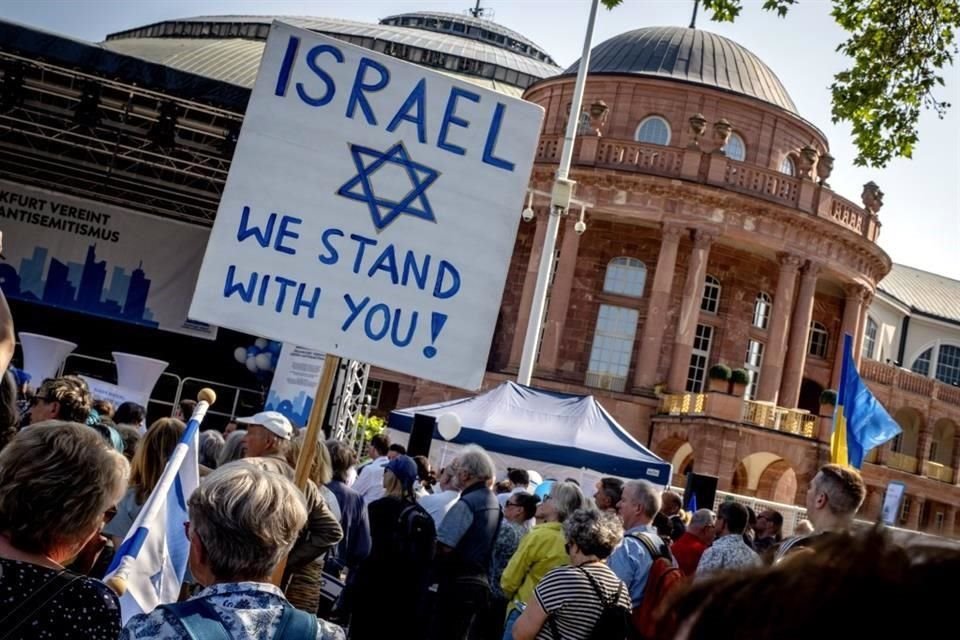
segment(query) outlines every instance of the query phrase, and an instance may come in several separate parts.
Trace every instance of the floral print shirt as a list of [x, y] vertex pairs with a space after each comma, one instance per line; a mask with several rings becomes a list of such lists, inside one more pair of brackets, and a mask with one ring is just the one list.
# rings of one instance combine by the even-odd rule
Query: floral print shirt
[[[286, 603], [282, 591], [272, 584], [251, 582], [217, 584], [203, 590], [190, 600], [205, 599], [219, 615], [220, 620], [233, 640], [268, 640], [274, 637]], [[129, 620], [123, 630], [119, 640], [181, 640], [186, 637], [183, 627], [176, 618], [164, 609], [156, 609], [148, 614], [139, 614]], [[341, 628], [318, 618], [318, 632], [315, 640], [345, 640], [345, 634]]]

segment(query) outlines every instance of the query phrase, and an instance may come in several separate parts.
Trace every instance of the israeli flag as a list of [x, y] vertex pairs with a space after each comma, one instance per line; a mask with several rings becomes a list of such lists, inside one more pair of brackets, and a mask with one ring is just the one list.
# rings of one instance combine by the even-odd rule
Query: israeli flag
[[120, 595], [121, 614], [124, 625], [133, 616], [151, 611], [160, 604], [175, 603], [178, 599], [188, 562], [190, 544], [184, 525], [189, 521], [186, 502], [199, 484], [198, 453], [198, 430], [208, 406], [206, 402], [199, 402], [182, 438], [173, 452], [157, 485], [148, 498], [115, 556], [104, 581]]

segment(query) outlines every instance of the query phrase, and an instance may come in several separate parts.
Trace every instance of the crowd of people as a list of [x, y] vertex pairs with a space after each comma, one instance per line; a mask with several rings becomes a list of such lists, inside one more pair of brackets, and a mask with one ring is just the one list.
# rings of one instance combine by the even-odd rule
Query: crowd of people
[[[890, 545], [880, 532], [850, 533], [866, 491], [857, 471], [833, 465], [823, 467], [807, 488], [807, 514], [813, 534], [783, 538], [784, 515], [770, 508], [757, 513], [735, 500], [687, 513], [679, 495], [642, 480], [603, 478], [588, 492], [574, 480], [545, 480], [539, 489], [528, 471], [510, 468], [500, 482], [494, 462], [484, 449], [469, 445], [439, 472], [382, 434], [370, 440], [367, 463], [358, 467], [356, 452], [341, 441], [320, 442], [305, 488], [299, 489], [291, 482], [303, 438], [281, 413], [265, 412], [236, 420], [228, 434], [203, 430], [198, 446], [202, 481], [190, 498], [184, 532], [190, 542], [190, 560], [181, 600], [133, 617], [122, 627], [118, 597], [101, 581], [111, 559], [149, 497], [186, 427], [181, 418], [160, 418], [144, 429], [142, 410], [95, 403], [82, 379], [69, 376], [43, 381], [18, 425], [11, 412], [10, 431], [0, 455], [0, 638], [202, 638], [211, 623], [231, 639], [370, 639], [395, 636], [433, 640], [640, 638], [696, 638], [715, 632], [717, 621], [762, 630], [744, 592], [789, 597], [792, 588], [819, 602], [808, 581], [835, 593], [847, 578], [870, 594], [881, 585], [930, 589], [918, 576], [942, 579], [959, 561], [954, 551], [917, 553]], [[785, 618], [761, 616], [764, 625], [786, 629], [784, 619], [804, 629], [799, 611]], [[831, 581], [810, 571], [834, 571], [837, 565], [849, 571]], [[899, 563], [896, 569], [874, 566], [881, 557]], [[185, 418], [193, 406], [178, 409]]]
[[[552, 480], [523, 469], [498, 470], [487, 451], [471, 444], [441, 470], [380, 434], [370, 440], [363, 465], [354, 449], [339, 440], [320, 442], [304, 488], [294, 485], [294, 470], [305, 439], [281, 413], [265, 412], [233, 421], [224, 432], [204, 429], [198, 437], [199, 487], [190, 495], [182, 534], [190, 541], [189, 568], [179, 600], [121, 622], [119, 597], [102, 581], [115, 554], [147, 502], [184, 432], [195, 404], [187, 402], [148, 426], [143, 406], [95, 401], [82, 378], [69, 375], [42, 381], [25, 404], [21, 386], [8, 371], [0, 389], [0, 639], [99, 639], [366, 640], [393, 637], [433, 640], [560, 640], [730, 637], [743, 634], [785, 638], [824, 637], [825, 621], [833, 625], [826, 637], [937, 631], [931, 620], [912, 618], [910, 626], [882, 615], [851, 615], [850, 602], [891, 602], [902, 608], [929, 609], [945, 602], [960, 563], [956, 550], [894, 546], [880, 528], [854, 533], [854, 519], [866, 493], [857, 471], [832, 464], [822, 467], [806, 489], [806, 520], [784, 538], [784, 515], [772, 508], [756, 512], [733, 499], [688, 513], [679, 495], [640, 479], [603, 478], [588, 490], [573, 480]], [[0, 367], [8, 366], [12, 351], [0, 307]]]

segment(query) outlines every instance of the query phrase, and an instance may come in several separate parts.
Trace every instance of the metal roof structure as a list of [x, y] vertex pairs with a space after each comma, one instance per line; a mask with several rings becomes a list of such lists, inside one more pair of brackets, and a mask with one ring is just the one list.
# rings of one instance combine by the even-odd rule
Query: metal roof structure
[[[161, 22], [108, 35], [102, 46], [117, 52], [148, 60], [207, 77], [246, 86], [252, 85], [270, 25], [275, 20], [317, 32], [437, 70], [491, 89], [518, 96], [532, 82], [561, 72], [550, 57], [525, 40], [522, 45], [504, 35], [515, 33], [488, 21], [461, 16], [447, 20], [438, 14], [402, 14], [384, 20], [409, 21], [412, 26], [398, 26], [394, 24], [376, 24], [329, 18], [293, 16], [208, 16]], [[481, 23], [490, 30], [496, 25], [499, 30], [482, 32], [468, 21]], [[485, 33], [504, 38], [503, 43], [483, 37]], [[453, 25], [464, 25], [464, 34], [453, 32]], [[444, 25], [450, 25], [450, 32], [439, 32]]]
[[[797, 115], [797, 108], [778, 77], [761, 59], [741, 45], [725, 37], [703, 30], [684, 27], [649, 27], [626, 32], [604, 41], [592, 49], [589, 72], [594, 74], [637, 75], [688, 82], [751, 97], [776, 106]], [[564, 74], [576, 74], [580, 61], [565, 70]]]
[[910, 308], [911, 312], [947, 321], [960, 325], [960, 281], [905, 265], [894, 264], [890, 272], [877, 286], [880, 291], [894, 298]]

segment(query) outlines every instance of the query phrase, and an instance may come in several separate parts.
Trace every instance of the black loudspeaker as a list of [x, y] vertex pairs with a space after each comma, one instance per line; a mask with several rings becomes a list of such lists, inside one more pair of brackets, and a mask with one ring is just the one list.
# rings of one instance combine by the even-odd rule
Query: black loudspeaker
[[411, 457], [419, 455], [429, 457], [430, 449], [436, 424], [436, 418], [432, 416], [423, 414], [415, 414], [413, 425], [411, 430], [407, 448], [407, 455]]
[[687, 481], [684, 493], [683, 504], [684, 509], [688, 508], [691, 500], [691, 496], [696, 495], [696, 505], [698, 509], [706, 508], [713, 510], [716, 496], [718, 481], [717, 477], [695, 473], [690, 473], [687, 477]]

